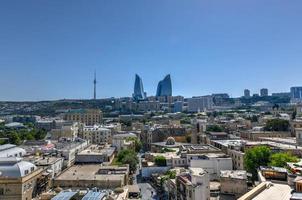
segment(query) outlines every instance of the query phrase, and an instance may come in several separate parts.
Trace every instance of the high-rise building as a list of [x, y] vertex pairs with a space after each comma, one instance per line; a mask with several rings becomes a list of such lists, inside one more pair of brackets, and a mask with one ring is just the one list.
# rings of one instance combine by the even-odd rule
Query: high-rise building
[[136, 74], [135, 77], [134, 91], [133, 96], [134, 100], [145, 100], [146, 98], [146, 93], [144, 91], [142, 79]]
[[291, 97], [291, 101], [294, 102], [301, 102], [302, 100], [302, 87], [291, 87], [290, 89]]
[[246, 89], [244, 91], [244, 96], [245, 98], [249, 98], [250, 96], [250, 90]]
[[268, 96], [268, 89], [266, 88], [262, 88], [260, 91], [260, 95], [261, 97]]
[[169, 73], [165, 78], [158, 83], [157, 91], [156, 95], [157, 97], [162, 96], [172, 96], [172, 86], [171, 77]]
[[187, 99], [188, 105], [188, 112], [200, 112], [208, 110], [213, 108], [214, 104], [213, 101], [213, 97], [211, 95], [205, 96], [189, 98]]

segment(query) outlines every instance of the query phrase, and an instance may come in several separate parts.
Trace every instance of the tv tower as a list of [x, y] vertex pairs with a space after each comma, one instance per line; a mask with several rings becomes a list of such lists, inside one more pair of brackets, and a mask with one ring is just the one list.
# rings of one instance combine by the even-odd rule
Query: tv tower
[[94, 88], [94, 100], [96, 100], [96, 86], [97, 82], [96, 77], [96, 70], [94, 73], [94, 82], [93, 80]]

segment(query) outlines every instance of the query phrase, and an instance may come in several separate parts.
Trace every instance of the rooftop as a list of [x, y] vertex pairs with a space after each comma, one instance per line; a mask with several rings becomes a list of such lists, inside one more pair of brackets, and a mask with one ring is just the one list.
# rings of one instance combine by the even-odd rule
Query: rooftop
[[239, 179], [247, 179], [247, 172], [243, 170], [225, 170], [221, 171], [220, 177], [226, 178]]
[[[103, 167], [99, 165], [95, 164], [93, 165], [74, 165], [67, 170], [65, 171], [56, 178], [56, 180], [77, 180], [75, 181], [84, 180], [120, 180], [124, 178], [124, 175], [128, 173], [128, 171], [127, 167], [108, 166], [104, 167]], [[118, 169], [118, 173], [112, 173]]]
[[111, 156], [115, 151], [115, 147], [106, 146], [102, 145], [92, 145], [90, 146], [86, 149], [77, 154], [80, 155], [107, 155]]
[[285, 184], [270, 183], [265, 189], [252, 199], [255, 200], [266, 200], [270, 199], [275, 200], [289, 200], [291, 196], [291, 189], [289, 185]]

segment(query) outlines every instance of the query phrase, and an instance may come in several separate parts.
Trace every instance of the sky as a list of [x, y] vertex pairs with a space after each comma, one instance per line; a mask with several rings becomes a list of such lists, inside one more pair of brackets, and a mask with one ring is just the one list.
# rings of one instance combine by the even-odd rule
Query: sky
[[254, 94], [262, 88], [268, 88], [270, 92], [287, 92], [291, 86], [302, 86], [302, 0], [154, 0], [0, 0], [0, 100], [21, 101], [25, 100], [88, 99], [93, 97], [93, 72], [97, 71], [97, 98], [132, 96], [136, 72], [141, 76], [148, 96], [155, 95], [158, 82], [167, 74], [171, 74], [173, 87], [173, 95], [182, 95], [187, 97], [217, 93], [228, 93], [233, 97], [242, 96], [246, 87]]

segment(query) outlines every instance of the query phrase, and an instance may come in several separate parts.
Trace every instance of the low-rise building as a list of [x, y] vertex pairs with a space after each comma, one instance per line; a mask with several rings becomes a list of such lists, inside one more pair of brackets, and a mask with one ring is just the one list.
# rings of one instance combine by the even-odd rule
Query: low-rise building
[[177, 197], [177, 199], [182, 200], [209, 200], [210, 198], [210, 185], [209, 176], [207, 172], [201, 168], [189, 168], [189, 173], [185, 173], [180, 175], [176, 177]]
[[26, 150], [22, 148], [15, 146], [17, 145], [9, 144], [3, 144], [5, 145], [0, 145], [0, 157], [24, 157], [22, 156], [26, 155]]
[[47, 189], [48, 183], [49, 178], [47, 173], [45, 174], [43, 169], [37, 167], [33, 164], [29, 162], [24, 161], [20, 158], [16, 158], [10, 157], [12, 158], [0, 158], [0, 200], [29, 200], [36, 196], [42, 192]]
[[131, 138], [137, 138], [136, 134], [132, 133], [124, 133], [122, 134], [117, 134], [112, 137], [112, 146], [116, 147], [117, 151], [119, 151], [125, 149], [134, 149], [135, 147], [135, 145], [133, 141], [131, 141]]
[[233, 169], [232, 160], [230, 157], [224, 154], [208, 154], [202, 155], [192, 154], [188, 154], [187, 157], [188, 162], [187, 160], [189, 166], [195, 168], [202, 168], [208, 172], [211, 181], [212, 180], [219, 180], [221, 170], [231, 170]]
[[83, 135], [83, 139], [90, 141], [90, 143], [94, 144], [98, 144], [111, 143], [112, 142], [111, 131], [110, 129], [104, 128], [99, 125], [96, 125], [92, 126], [84, 126], [83, 129], [82, 133]]
[[56, 148], [59, 154], [63, 157], [64, 157], [64, 167], [68, 167], [72, 165], [74, 163], [75, 159], [75, 155], [85, 149], [88, 145], [89, 144], [88, 141], [81, 139], [78, 138], [74, 141], [62, 140], [57, 143], [55, 143]]
[[52, 129], [50, 132], [51, 138], [51, 139], [55, 140], [59, 140], [61, 138], [67, 138], [71, 140], [73, 140], [78, 136], [79, 130], [79, 124], [75, 122], [71, 122], [68, 124], [66, 124], [59, 128]]
[[227, 170], [222, 170], [220, 176], [220, 182], [221, 186], [220, 189], [222, 194], [231, 194], [235, 196], [237, 198], [241, 196], [247, 192], [248, 191], [247, 182], [247, 175], [246, 171], [241, 170], [237, 171]]
[[62, 173], [56, 178], [54, 180], [54, 187], [69, 188], [79, 189], [83, 189], [95, 187], [102, 189], [114, 189], [118, 187], [122, 187], [128, 184], [128, 180], [129, 168], [128, 166], [123, 167], [115, 166], [102, 166], [94, 164], [95, 165], [75, 165], [71, 167]]
[[75, 163], [79, 164], [82, 163], [105, 163], [103, 162], [111, 163], [114, 158], [115, 152], [115, 147], [111, 147], [107, 145], [91, 145], [86, 149], [76, 154], [75, 159]]

